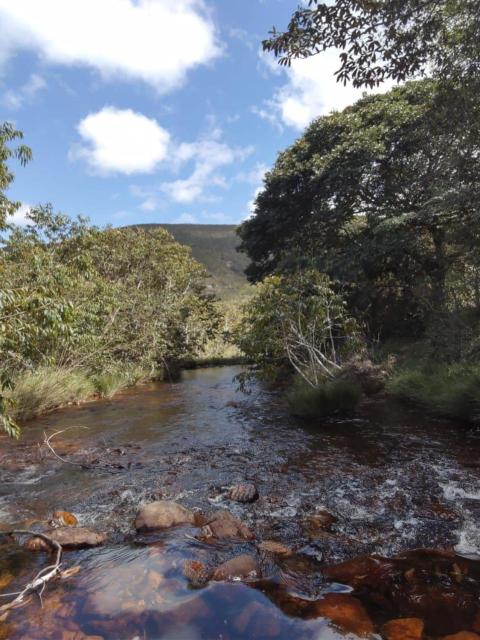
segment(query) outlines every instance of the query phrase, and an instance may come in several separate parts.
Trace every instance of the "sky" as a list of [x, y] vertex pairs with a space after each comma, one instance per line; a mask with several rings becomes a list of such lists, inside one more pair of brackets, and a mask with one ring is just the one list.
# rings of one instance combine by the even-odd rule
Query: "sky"
[[338, 53], [332, 52], [294, 63], [290, 69], [279, 66], [272, 56], [262, 53], [261, 42], [273, 27], [284, 29], [299, 0], [40, 0], [0, 0], [0, 121], [11, 121], [24, 133], [25, 141], [33, 150], [33, 161], [25, 168], [11, 164], [16, 177], [8, 196], [23, 203], [13, 220], [22, 225], [29, 206], [51, 202], [55, 210], [72, 215], [82, 214], [100, 226], [160, 222], [222, 224], [236, 224], [249, 217], [266, 170], [272, 167], [279, 152], [291, 144], [314, 118], [349, 105], [361, 96], [361, 91], [337, 83], [333, 74], [338, 66]]

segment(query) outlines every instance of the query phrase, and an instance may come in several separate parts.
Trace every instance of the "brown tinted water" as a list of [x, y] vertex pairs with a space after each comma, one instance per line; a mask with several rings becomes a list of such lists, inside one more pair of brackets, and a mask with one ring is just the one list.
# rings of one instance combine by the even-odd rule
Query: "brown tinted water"
[[[276, 638], [280, 640], [379, 637], [383, 624], [392, 619], [415, 617], [424, 621], [425, 639], [480, 628], [479, 604], [480, 548], [480, 433], [381, 401], [369, 402], [354, 420], [302, 423], [285, 415], [281, 394], [256, 389], [247, 397], [237, 392], [233, 377], [240, 369], [227, 367], [186, 372], [179, 383], [147, 385], [116, 397], [51, 414], [27, 425], [20, 443], [0, 439], [0, 522], [3, 529], [22, 525], [42, 529], [55, 509], [72, 511], [83, 526], [108, 533], [108, 542], [99, 548], [64, 553], [64, 568], [81, 566], [72, 578], [49, 583], [43, 595], [43, 608], [35, 597], [25, 608], [14, 611], [0, 628], [0, 637], [78, 640], [91, 636], [104, 639], [225, 640]], [[136, 535], [131, 526], [139, 504], [168, 498], [208, 515], [219, 509], [228, 509], [256, 534], [254, 542], [222, 541], [207, 544], [194, 539], [199, 530], [185, 526], [149, 535]], [[254, 555], [262, 567], [263, 578], [240, 583], [212, 582], [196, 590], [182, 573], [185, 560], [196, 560], [211, 568], [243, 552]], [[16, 591], [49, 561], [45, 554], [28, 552], [10, 543], [0, 549], [0, 593]], [[93, 470], [60, 463], [37, 446], [48, 432], [75, 426], [89, 427], [66, 432], [55, 440], [57, 450], [71, 461], [88, 461]], [[245, 481], [256, 483], [261, 498], [246, 506], [227, 499], [228, 486]], [[261, 540], [278, 540], [295, 552], [284, 559], [258, 550]], [[318, 517], [325, 510], [338, 519], [325, 529]]]

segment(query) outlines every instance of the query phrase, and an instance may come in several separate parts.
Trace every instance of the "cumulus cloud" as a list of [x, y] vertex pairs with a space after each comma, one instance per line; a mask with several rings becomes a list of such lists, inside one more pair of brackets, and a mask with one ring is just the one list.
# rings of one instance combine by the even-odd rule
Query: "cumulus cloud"
[[193, 215], [189, 213], [184, 213], [177, 217], [174, 222], [178, 224], [194, 224], [198, 222], [197, 218]]
[[203, 0], [41, 0], [0, 0], [0, 18], [3, 27], [0, 48], [0, 63], [5, 62], [18, 50], [34, 50], [46, 64], [85, 66], [97, 70], [105, 78], [139, 79], [155, 87], [158, 91], [165, 92], [180, 85], [190, 69], [210, 62], [221, 53], [214, 26]]
[[150, 173], [154, 171], [160, 162], [166, 158], [168, 151], [170, 139], [169, 133], [159, 125], [155, 119], [151, 119], [130, 109], [122, 110], [107, 106], [98, 112], [90, 114], [79, 123], [77, 129], [84, 143], [73, 148], [70, 153], [70, 159], [84, 159], [93, 171], [101, 174], [118, 173], [129, 174], [140, 173]]
[[2, 99], [4, 106], [12, 110], [21, 108], [26, 103], [30, 102], [41, 90], [45, 89], [47, 85], [43, 77], [33, 72], [25, 84], [15, 90], [11, 89], [6, 91]]
[[228, 183], [225, 177], [219, 170], [237, 161], [242, 162], [254, 151], [254, 147], [233, 147], [221, 140], [222, 134], [221, 129], [213, 129], [208, 135], [193, 143], [181, 143], [177, 148], [174, 154], [174, 161], [179, 166], [189, 163], [194, 164], [191, 173], [186, 178], [163, 182], [160, 189], [174, 201], [180, 203], [189, 203], [200, 199], [205, 200], [212, 199], [205, 195], [207, 188], [214, 187], [226, 188]]
[[[315, 118], [328, 113], [333, 110], [341, 110], [361, 97], [364, 89], [356, 89], [352, 86], [338, 83], [334, 74], [340, 64], [337, 51], [329, 50], [319, 55], [304, 59], [293, 60], [290, 67], [279, 67], [272, 57], [261, 56], [262, 62], [270, 72], [286, 74], [287, 82], [276, 91], [271, 99], [267, 100], [261, 105], [256, 105], [252, 109], [257, 115], [277, 126], [279, 121], [285, 125], [301, 130]], [[382, 91], [388, 90], [392, 84], [385, 83], [382, 87]]]
[[19, 226], [24, 226], [31, 222], [27, 217], [32, 207], [29, 204], [23, 203], [12, 216], [9, 216], [7, 220], [8, 224], [11, 224]]

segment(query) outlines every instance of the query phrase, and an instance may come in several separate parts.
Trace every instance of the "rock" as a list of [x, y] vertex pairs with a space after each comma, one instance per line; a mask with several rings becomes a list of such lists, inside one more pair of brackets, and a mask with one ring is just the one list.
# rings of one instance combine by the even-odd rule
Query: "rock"
[[289, 548], [282, 544], [278, 542], [270, 540], [260, 542], [257, 548], [261, 551], [284, 557], [288, 557], [293, 555], [293, 551]]
[[52, 515], [52, 519], [49, 524], [55, 527], [69, 526], [73, 527], [78, 525], [78, 521], [76, 517], [72, 513], [65, 511], [55, 511]]
[[260, 568], [255, 558], [247, 554], [243, 554], [232, 559], [220, 565], [213, 573], [213, 578], [215, 581], [232, 580], [237, 580], [247, 578], [259, 578], [261, 574]]
[[202, 527], [200, 537], [205, 540], [212, 538], [216, 538], [220, 539], [225, 538], [240, 538], [246, 540], [252, 540], [255, 536], [244, 524], [235, 518], [228, 512], [220, 512], [214, 515], [214, 519], [211, 519], [208, 524]]
[[258, 499], [259, 495], [256, 486], [253, 484], [248, 483], [244, 484], [239, 484], [232, 487], [229, 492], [229, 499], [242, 503], [251, 503]]
[[192, 560], [188, 560], [184, 562], [183, 573], [192, 586], [197, 587], [201, 587], [208, 583], [211, 577], [212, 573], [204, 564], [198, 561]]
[[329, 593], [324, 598], [313, 603], [308, 611], [309, 617], [324, 617], [330, 620], [344, 631], [356, 634], [361, 637], [369, 636], [373, 632], [374, 628], [373, 624], [365, 609], [359, 600], [347, 594]]
[[[86, 528], [63, 527], [45, 532], [51, 539], [61, 544], [64, 549], [76, 549], [100, 546], [107, 538], [106, 534], [94, 532]], [[37, 537], [31, 537], [25, 544], [25, 548], [31, 551], [52, 551], [51, 547], [43, 540]]]
[[480, 640], [480, 635], [477, 634], [472, 632], [465, 631], [461, 631], [461, 632], [455, 634], [442, 637], [442, 640]]
[[169, 528], [175, 526], [184, 524], [195, 525], [195, 517], [194, 513], [182, 506], [172, 501], [166, 501], [162, 500], [146, 505], [139, 510], [135, 519], [134, 525], [137, 531], [144, 531]]
[[315, 535], [315, 532], [319, 530], [322, 531], [330, 531], [332, 527], [338, 520], [335, 516], [326, 511], [323, 510], [307, 518], [307, 527], [308, 531], [311, 535]]
[[0, 590], [1, 590], [7, 587], [13, 580], [13, 575], [9, 572], [8, 571], [0, 573]]
[[391, 620], [383, 626], [382, 634], [386, 640], [421, 640], [423, 636], [424, 622], [418, 618], [405, 618], [403, 619]]
[[384, 558], [373, 556], [360, 556], [339, 564], [324, 568], [324, 575], [332, 581], [352, 586], [356, 588], [363, 587], [367, 587], [373, 589], [378, 587], [382, 588], [393, 577], [396, 567], [395, 562]]

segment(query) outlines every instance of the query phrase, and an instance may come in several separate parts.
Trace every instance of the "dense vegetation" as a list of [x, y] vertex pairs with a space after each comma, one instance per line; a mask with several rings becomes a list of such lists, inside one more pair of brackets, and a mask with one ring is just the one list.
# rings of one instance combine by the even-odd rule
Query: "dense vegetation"
[[192, 258], [189, 249], [179, 244], [163, 229], [98, 229], [82, 219], [73, 220], [64, 215], [56, 214], [49, 206], [34, 208], [29, 214], [29, 224], [24, 228], [11, 228], [4, 234], [0, 260], [0, 354], [3, 380], [2, 415], [4, 425], [11, 434], [16, 430], [11, 417], [24, 418], [66, 402], [83, 399], [94, 393], [107, 394], [119, 387], [142, 378], [152, 377], [201, 351], [218, 330], [220, 318], [214, 299], [205, 287], [206, 275], [204, 268]]
[[[422, 362], [408, 357], [408, 372], [399, 365], [396, 382], [389, 385], [392, 391], [448, 414], [477, 419], [480, 396], [473, 364], [478, 358], [480, 338], [480, 117], [478, 102], [478, 63], [480, 22], [473, 2], [440, 1], [372, 3], [336, 1], [328, 4], [313, 0], [295, 13], [286, 33], [275, 32], [263, 47], [276, 53], [284, 64], [338, 45], [341, 49], [339, 78], [359, 86], [372, 86], [387, 78], [403, 80], [428, 69], [433, 77], [413, 80], [380, 95], [366, 96], [347, 109], [318, 118], [291, 147], [280, 153], [256, 201], [255, 214], [240, 227], [241, 248], [251, 259], [246, 273], [253, 283], [279, 276], [283, 281], [320, 272], [329, 276], [334, 293], [345, 301], [348, 314], [358, 323], [371, 350], [387, 352], [392, 338], [421, 344]], [[261, 369], [266, 369], [264, 345], [256, 344], [249, 354]], [[292, 372], [297, 369], [284, 339], [275, 341]], [[438, 394], [431, 393], [431, 385], [418, 383], [420, 379], [437, 380]], [[276, 366], [278, 351], [270, 349], [267, 366]], [[444, 363], [442, 372], [433, 373], [428, 360]], [[328, 356], [320, 339], [310, 341], [321, 354]], [[458, 381], [448, 400], [444, 397], [454, 377]], [[288, 297], [292, 312], [298, 303], [294, 294]], [[471, 410], [459, 410], [462, 394]], [[255, 313], [255, 301], [246, 312]], [[325, 386], [328, 375], [316, 387]]]

